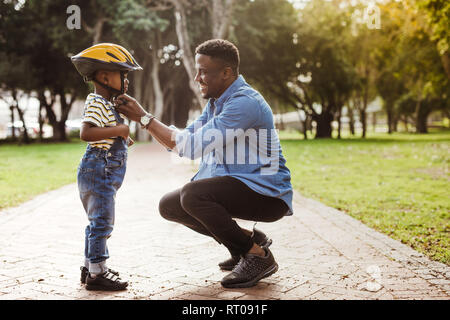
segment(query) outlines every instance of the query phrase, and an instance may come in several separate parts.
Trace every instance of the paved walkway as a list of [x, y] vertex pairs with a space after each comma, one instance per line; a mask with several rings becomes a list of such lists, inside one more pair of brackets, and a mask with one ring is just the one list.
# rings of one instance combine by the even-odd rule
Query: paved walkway
[[[108, 265], [121, 272], [122, 277], [131, 282], [128, 291], [110, 293], [86, 291], [79, 282], [79, 267], [83, 259], [84, 241], [84, 229], [87, 220], [78, 196], [76, 183], [39, 196], [18, 207], [0, 211], [0, 299], [260, 299], [450, 299], [450, 267], [430, 260], [412, 249], [369, 228], [345, 214], [295, 193], [294, 215], [273, 223], [258, 223], [258, 227], [271, 236], [274, 242], [271, 248], [280, 267], [276, 274], [259, 282], [255, 287], [244, 289], [224, 289], [219, 282], [227, 274], [219, 270], [217, 263], [227, 257], [227, 251], [210, 238], [199, 235], [184, 227], [164, 220], [158, 213], [158, 202], [163, 194], [181, 186], [193, 175], [196, 165], [187, 163], [174, 164], [174, 158], [158, 144], [132, 146], [130, 153], [127, 176], [117, 196], [116, 225], [109, 243], [111, 255]], [[240, 221], [241, 226], [251, 228], [252, 222]]]

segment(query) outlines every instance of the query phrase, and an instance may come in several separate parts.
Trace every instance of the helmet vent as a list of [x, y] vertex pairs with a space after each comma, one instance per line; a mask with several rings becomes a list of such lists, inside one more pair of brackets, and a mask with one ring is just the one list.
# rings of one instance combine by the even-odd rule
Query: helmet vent
[[110, 56], [119, 61], [120, 61], [120, 59], [112, 53], [107, 51], [106, 54]]
[[129, 64], [133, 65], [133, 63], [129, 57], [122, 49], [118, 48], [125, 56], [128, 63], [131, 63]]

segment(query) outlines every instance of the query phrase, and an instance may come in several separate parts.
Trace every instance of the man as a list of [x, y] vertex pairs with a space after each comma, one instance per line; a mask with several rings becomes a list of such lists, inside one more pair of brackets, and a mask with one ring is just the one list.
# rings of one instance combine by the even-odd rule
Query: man
[[197, 47], [195, 59], [197, 72], [195, 79], [204, 98], [209, 100], [201, 115], [183, 131], [179, 131], [173, 126], [168, 127], [148, 113], [132, 98], [127, 95], [119, 96], [118, 111], [141, 124], [149, 133], [170, 150], [176, 150], [179, 155], [193, 159], [202, 157], [198, 173], [184, 187], [166, 194], [160, 201], [159, 209], [162, 216], [166, 219], [180, 223], [202, 234], [210, 236], [227, 247], [231, 254], [231, 258], [219, 264], [222, 270], [233, 270], [220, 281], [223, 286], [229, 288], [254, 286], [260, 279], [269, 276], [278, 270], [278, 266], [268, 246], [272, 243], [263, 232], [255, 229], [251, 231], [240, 228], [233, 218], [255, 221], [272, 222], [280, 219], [286, 215], [292, 215], [292, 189], [290, 181], [290, 172], [285, 164], [278, 137], [274, 128], [272, 111], [262, 96], [247, 83], [239, 72], [239, 51], [233, 44], [226, 40], [216, 39], [207, 41]]

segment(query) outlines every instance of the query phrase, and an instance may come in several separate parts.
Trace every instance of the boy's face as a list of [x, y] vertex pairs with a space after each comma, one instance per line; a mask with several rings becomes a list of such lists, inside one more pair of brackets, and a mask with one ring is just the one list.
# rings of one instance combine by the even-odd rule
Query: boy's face
[[[120, 71], [99, 71], [96, 76], [97, 80], [98, 81], [117, 90], [121, 91], [121, 80]], [[124, 92], [126, 93], [128, 89], [129, 81], [127, 78], [127, 72], [125, 72], [124, 75]]]

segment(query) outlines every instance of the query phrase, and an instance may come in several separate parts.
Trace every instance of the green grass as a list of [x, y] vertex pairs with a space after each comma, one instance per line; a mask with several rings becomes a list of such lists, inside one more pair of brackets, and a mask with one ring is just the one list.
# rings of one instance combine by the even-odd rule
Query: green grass
[[330, 206], [341, 210], [369, 226], [398, 240], [425, 254], [434, 260], [450, 264], [450, 173], [449, 169], [450, 159], [450, 131], [425, 134], [369, 134], [367, 139], [348, 139], [300, 140], [303, 136], [294, 132], [281, 132], [283, 152], [287, 160], [287, 164], [291, 171], [293, 187], [303, 195], [320, 201]]
[[0, 154], [1, 158], [0, 173], [0, 209], [17, 205], [39, 194], [52, 190], [69, 183], [75, 182], [77, 167], [86, 147], [86, 143], [78, 141], [71, 143], [56, 143], [24, 145], [20, 146], [14, 145], [0, 145]]

